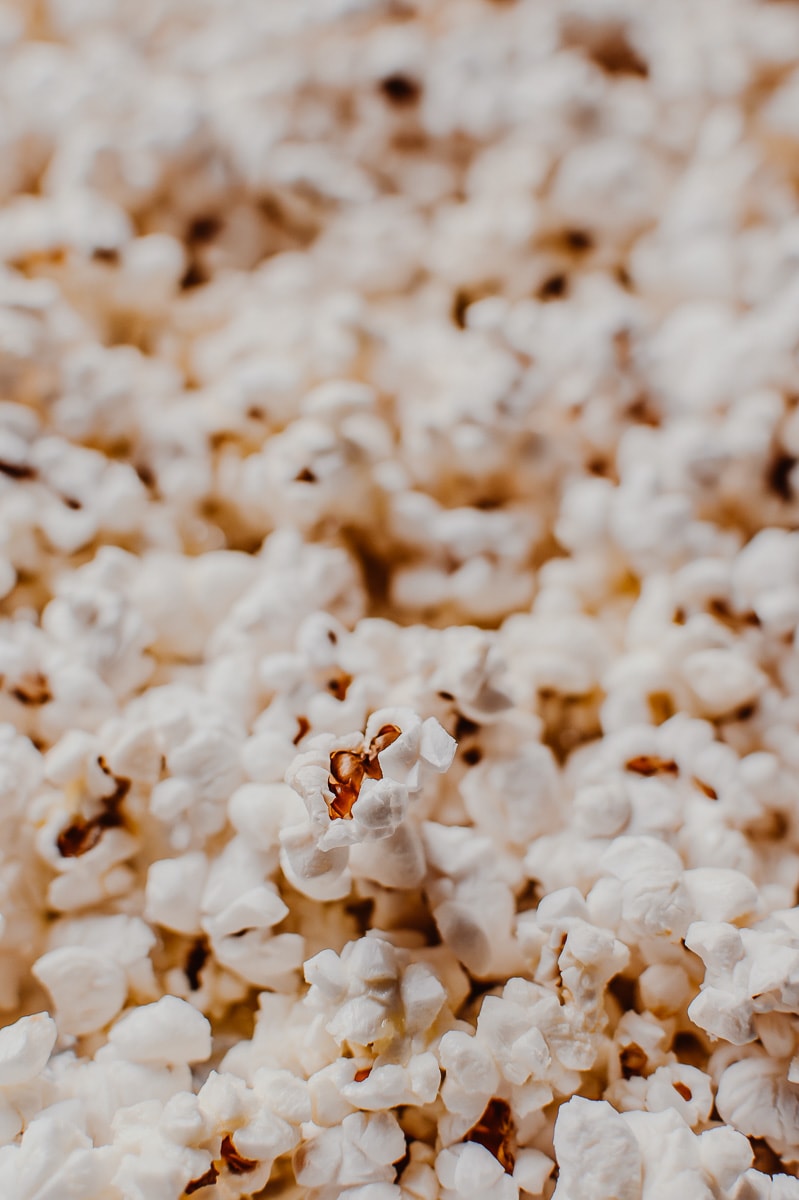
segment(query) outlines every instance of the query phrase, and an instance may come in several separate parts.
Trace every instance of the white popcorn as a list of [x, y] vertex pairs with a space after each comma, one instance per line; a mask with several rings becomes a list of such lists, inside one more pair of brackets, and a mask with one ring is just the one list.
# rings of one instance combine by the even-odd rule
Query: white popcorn
[[[623, 1194], [639, 1196], [659, 1194], [663, 1188], [672, 1189], [690, 1187], [696, 1195], [712, 1195], [714, 1188], [724, 1194], [732, 1193], [752, 1160], [752, 1149], [742, 1135], [727, 1127], [716, 1127], [696, 1137], [673, 1108], [653, 1113], [637, 1111], [619, 1116], [603, 1102], [594, 1102], [575, 1097], [564, 1107], [556, 1125], [555, 1148], [561, 1162], [561, 1173], [556, 1190], [567, 1194], [580, 1178], [590, 1191], [607, 1187], [618, 1188], [621, 1177]], [[575, 1173], [580, 1169], [574, 1151], [577, 1147], [583, 1147], [582, 1176]], [[575, 1175], [568, 1173], [564, 1185], [562, 1151]], [[611, 1181], [614, 1162], [610, 1154], [616, 1152], [617, 1182]], [[574, 1130], [575, 1140], [571, 1146], [565, 1139], [565, 1131]]]
[[197, 1104], [207, 1130], [232, 1140], [230, 1131], [235, 1129], [235, 1152], [253, 1164], [246, 1173], [254, 1170], [256, 1160], [267, 1164], [266, 1176], [273, 1160], [280, 1155], [292, 1149], [297, 1144], [297, 1133], [287, 1121], [263, 1105], [264, 1097], [257, 1085], [254, 1091], [249, 1089], [236, 1077], [212, 1072], [198, 1093]]
[[699, 868], [684, 872], [684, 883], [694, 909], [709, 921], [735, 921], [756, 914], [758, 902], [757, 890], [750, 879], [737, 871], [709, 868]]
[[[472, 835], [467, 830], [427, 824], [422, 831], [428, 860], [441, 875], [430, 884], [430, 892], [436, 924], [444, 939], [467, 969], [479, 976], [490, 975], [501, 964], [500, 970], [518, 957], [512, 942], [513, 896], [508, 883], [502, 879], [502, 868], [507, 864], [493, 854], [490, 840]], [[453, 878], [446, 873], [452, 871]]]
[[40, 1073], [47, 1062], [56, 1040], [56, 1025], [46, 1013], [36, 1013], [0, 1030], [0, 1088], [26, 1083]]
[[499, 820], [508, 840], [524, 846], [542, 833], [549, 832], [555, 825], [554, 809], [558, 777], [552, 757], [545, 747], [533, 745], [500, 763], [479, 763], [464, 779], [461, 788], [469, 815], [478, 827], [491, 833], [496, 830]]
[[50, 931], [49, 944], [53, 949], [74, 947], [90, 949], [121, 967], [129, 988], [141, 999], [158, 993], [150, 953], [156, 943], [156, 937], [149, 925], [139, 918], [116, 914], [107, 916], [82, 916], [66, 917], [54, 923]]
[[305, 1143], [295, 1156], [294, 1169], [298, 1182], [305, 1186], [318, 1186], [324, 1184], [352, 1185], [390, 1181], [393, 1171], [391, 1164], [403, 1155], [405, 1143], [404, 1135], [395, 1119], [388, 1112], [370, 1115], [356, 1113], [344, 1118], [339, 1128], [321, 1131]]
[[371, 1111], [408, 1104], [421, 1104], [432, 1103], [437, 1096], [441, 1077], [435, 1057], [430, 1052], [412, 1056], [404, 1067], [398, 1064], [388, 1063], [373, 1066], [366, 1079], [353, 1081], [341, 1087], [341, 1096], [356, 1108]]
[[[730, 1129], [710, 1130], [696, 1138], [673, 1109], [657, 1113], [628, 1113], [623, 1118], [628, 1124], [638, 1140], [644, 1165], [643, 1192], [665, 1186], [676, 1188], [691, 1186], [697, 1194], [712, 1194], [711, 1187], [733, 1191], [738, 1180], [751, 1162], [751, 1148], [743, 1136]], [[714, 1178], [707, 1168], [716, 1164], [719, 1148], [711, 1143], [719, 1133], [728, 1137], [723, 1160]], [[703, 1144], [706, 1138], [712, 1145]]]
[[639, 977], [638, 986], [642, 1001], [647, 1010], [659, 1017], [674, 1015], [687, 1007], [693, 995], [693, 989], [689, 975], [681, 966], [664, 963], [653, 963]]
[[554, 1145], [560, 1172], [555, 1192], [559, 1200], [582, 1194], [598, 1200], [612, 1191], [623, 1200], [635, 1200], [642, 1195], [642, 1165], [640, 1149], [633, 1133], [622, 1118], [606, 1102], [594, 1102], [575, 1096], [561, 1108], [555, 1128]]
[[741, 657], [725, 650], [704, 650], [691, 655], [684, 661], [683, 670], [686, 680], [696, 695], [704, 714], [711, 716], [718, 716], [736, 709], [757, 699], [767, 683], [765, 674]]
[[408, 956], [378, 936], [374, 935], [347, 944], [339, 957], [331, 950], [325, 950], [305, 963], [305, 976], [311, 987], [306, 1000], [310, 1007], [326, 1012], [325, 1026], [336, 1041], [373, 1047], [377, 1053], [400, 1053], [400, 1047], [427, 1041], [431, 1035], [431, 1030], [447, 999], [446, 990], [430, 967], [422, 963], [408, 963]]
[[513, 1179], [523, 1191], [534, 1194], [543, 1192], [547, 1181], [550, 1177], [554, 1168], [553, 1159], [538, 1149], [523, 1149], [517, 1156], [513, 1172]]
[[143, 1006], [125, 1015], [113, 1026], [109, 1035], [109, 1042], [120, 1055], [133, 1062], [162, 1064], [205, 1061], [211, 1054], [211, 1027], [206, 1018], [184, 1001], [167, 995], [153, 1004]]
[[206, 857], [200, 851], [172, 858], [160, 860], [149, 866], [145, 894], [145, 912], [148, 919], [185, 934], [200, 933], [200, 908], [208, 867]]
[[443, 1150], [436, 1160], [436, 1171], [442, 1186], [442, 1196], [447, 1200], [462, 1197], [466, 1200], [471, 1197], [486, 1196], [493, 1200], [514, 1200], [518, 1195], [518, 1188], [511, 1177], [506, 1174], [502, 1166], [486, 1149], [474, 1143], [467, 1143], [461, 1146]]
[[446, 1075], [442, 1091], [442, 1099], [450, 1111], [460, 1113], [472, 1120], [477, 1120], [485, 1106], [485, 1099], [497, 1090], [499, 1082], [499, 1072], [487, 1047], [477, 1038], [462, 1031], [453, 1030], [444, 1034], [439, 1045], [439, 1058]]
[[114, 1165], [112, 1156], [92, 1148], [91, 1140], [75, 1120], [76, 1113], [66, 1104], [45, 1109], [29, 1126], [18, 1145], [4, 1146], [0, 1152], [5, 1178], [13, 1193], [27, 1200], [55, 1189], [66, 1195], [83, 1194], [90, 1200], [101, 1197], [107, 1191]]
[[653, 838], [618, 838], [603, 855], [603, 866], [621, 882], [621, 916], [625, 923], [639, 936], [664, 936], [675, 941], [687, 930], [690, 919], [690, 903], [682, 877], [682, 865], [678, 855], [667, 846]]
[[699, 0], [691, 7], [618, 1], [340, 0], [221, 3], [143, 3], [0, 0], [0, 1178], [14, 1200], [165, 1200], [196, 1194], [235, 1200], [267, 1191], [294, 1200], [598, 1199], [797, 1200], [799, 1132], [799, 853], [795, 844], [799, 733], [799, 410], [796, 403], [799, 223], [795, 212], [799, 15], [791, 5]]
[[794, 930], [775, 916], [760, 927], [740, 930], [727, 923], [696, 922], [688, 930], [685, 944], [703, 959], [706, 969], [702, 990], [692, 1003], [689, 1012], [696, 1023], [716, 1036], [722, 1036], [738, 1046], [753, 1040], [756, 1035], [753, 1021], [755, 1013], [790, 1012], [793, 1008], [799, 965], [799, 951]]
[[694, 1127], [708, 1120], [714, 1099], [710, 1079], [703, 1072], [684, 1064], [674, 1066], [668, 1065], [658, 1067], [648, 1079], [644, 1103], [647, 1111], [654, 1112], [674, 1108], [687, 1124]]
[[[356, 735], [337, 741], [317, 739], [319, 747], [299, 756], [287, 773], [287, 780], [303, 798], [309, 822], [284, 829], [280, 836], [284, 869], [298, 888], [317, 898], [334, 898], [347, 893], [346, 866], [356, 864], [364, 875], [390, 885], [408, 879], [408, 870], [420, 883], [423, 870], [421, 845], [403, 825], [410, 801], [421, 789], [427, 776], [448, 770], [454, 755], [456, 744], [433, 717], [422, 722], [411, 709], [380, 709], [369, 717], [363, 737]], [[349, 853], [335, 853], [349, 847], [368, 848], [354, 859]], [[367, 852], [371, 843], [381, 843], [379, 853]]]
[[63, 946], [44, 955], [34, 964], [33, 973], [46, 989], [55, 1007], [57, 1023], [63, 1032], [81, 1035], [92, 1032], [108, 1024], [119, 1012], [124, 1005], [128, 988], [124, 971], [112, 958], [98, 951], [85, 948]]
[[120, 1190], [138, 1198], [148, 1194], [161, 1198], [204, 1174], [209, 1158], [207, 1153], [183, 1146], [162, 1135], [156, 1124], [160, 1114], [161, 1105], [145, 1102], [133, 1108], [133, 1121], [118, 1120], [115, 1129], [115, 1147], [120, 1158], [111, 1182]]
[[717, 1106], [723, 1119], [749, 1136], [765, 1137], [778, 1154], [784, 1154], [789, 1161], [795, 1161], [799, 1152], [799, 1099], [794, 1085], [788, 1082], [782, 1064], [757, 1055], [732, 1064], [721, 1074], [717, 1095]]

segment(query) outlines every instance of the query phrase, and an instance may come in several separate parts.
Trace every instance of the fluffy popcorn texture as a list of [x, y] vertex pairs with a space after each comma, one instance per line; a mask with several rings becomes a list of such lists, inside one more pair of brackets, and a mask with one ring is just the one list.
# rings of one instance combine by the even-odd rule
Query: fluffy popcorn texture
[[210, 1057], [211, 1049], [210, 1025], [205, 1017], [185, 1002], [173, 996], [165, 995], [155, 1003], [137, 1008], [116, 1022], [109, 1035], [109, 1044], [121, 1057], [133, 1062], [156, 1063], [161, 1064], [202, 1061]]
[[799, 6], [766, 0], [291, 0], [0, 0], [0, 1180], [8, 1200], [244, 1200], [799, 1200], [799, 308], [796, 161], [799, 150]]

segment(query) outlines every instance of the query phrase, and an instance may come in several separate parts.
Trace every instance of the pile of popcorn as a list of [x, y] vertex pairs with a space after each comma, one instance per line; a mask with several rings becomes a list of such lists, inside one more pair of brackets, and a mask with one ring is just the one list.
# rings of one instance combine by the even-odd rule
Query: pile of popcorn
[[7, 1200], [688, 1200], [799, 1200], [799, 4], [757, 0], [0, 0], [0, 1189]]

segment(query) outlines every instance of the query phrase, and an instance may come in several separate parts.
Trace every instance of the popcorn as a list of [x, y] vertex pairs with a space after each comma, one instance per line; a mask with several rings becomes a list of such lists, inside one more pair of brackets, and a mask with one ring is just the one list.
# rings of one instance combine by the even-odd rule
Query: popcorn
[[267, 1192], [294, 1200], [516, 1200], [527, 1196], [792, 1200], [799, 1156], [796, 790], [799, 767], [799, 412], [796, 401], [799, 223], [794, 212], [798, 14], [788, 5], [699, 1], [688, 25], [674, 6], [578, 0], [504, 3], [243, 0], [232, 22], [224, 4], [39, 4], [5, 0], [0, 18], [0, 1176], [18, 1200], [163, 1200], [208, 1193], [229, 1200]]
[[161, 1106], [143, 1102], [132, 1115], [140, 1118], [129, 1123], [118, 1121], [115, 1142], [119, 1157], [111, 1182], [120, 1190], [138, 1198], [149, 1193], [160, 1198], [176, 1188], [190, 1186], [193, 1179], [208, 1177], [213, 1174], [205, 1169], [208, 1162], [207, 1153], [181, 1146], [159, 1132], [156, 1126]]
[[618, 838], [603, 854], [603, 867], [621, 883], [621, 918], [637, 937], [663, 936], [676, 941], [687, 930], [690, 919], [689, 901], [682, 879], [682, 865], [678, 855], [667, 846], [653, 838]]
[[199, 1112], [203, 1119], [207, 1137], [219, 1138], [221, 1157], [227, 1169], [235, 1175], [248, 1175], [250, 1186], [256, 1185], [259, 1179], [268, 1178], [272, 1162], [280, 1155], [292, 1149], [297, 1144], [298, 1134], [286, 1120], [264, 1106], [264, 1097], [257, 1080], [254, 1091], [249, 1089], [236, 1077], [213, 1072], [198, 1093], [197, 1101]]
[[716, 717], [756, 701], [767, 684], [767, 679], [764, 673], [734, 654], [721, 650], [707, 650], [688, 656], [683, 667], [685, 678], [697, 697], [704, 713]]
[[560, 1108], [553, 1139], [560, 1170], [556, 1191], [559, 1200], [578, 1194], [578, 1189], [590, 1197], [602, 1197], [612, 1190], [622, 1198], [634, 1200], [642, 1195], [642, 1168], [641, 1153], [635, 1136], [622, 1117], [605, 1102], [596, 1102], [575, 1096]]
[[336, 1184], [347, 1186], [370, 1183], [390, 1182], [393, 1174], [392, 1164], [402, 1156], [405, 1148], [405, 1138], [394, 1117], [390, 1113], [366, 1114], [354, 1113], [343, 1120], [339, 1128], [324, 1130], [308, 1140], [295, 1156], [294, 1169], [297, 1180], [303, 1187]]
[[412, 1056], [405, 1067], [390, 1063], [372, 1066], [365, 1078], [357, 1079], [358, 1072], [351, 1083], [342, 1085], [341, 1094], [344, 1099], [355, 1107], [367, 1111], [381, 1110], [388, 1107], [411, 1104], [421, 1105], [433, 1103], [437, 1096], [441, 1077], [435, 1057], [430, 1052]]
[[442, 1151], [436, 1160], [436, 1171], [442, 1186], [441, 1195], [447, 1200], [457, 1197], [475, 1197], [483, 1194], [494, 1200], [509, 1200], [518, 1196], [518, 1188], [490, 1152], [475, 1143], [465, 1143], [464, 1145]]
[[753, 1021], [755, 1012], [791, 1011], [796, 972], [797, 950], [793, 930], [775, 916], [764, 927], [740, 930], [726, 923], [696, 922], [688, 930], [685, 944], [703, 959], [707, 968], [702, 990], [692, 1003], [689, 1011], [696, 1023], [716, 1036], [722, 1036], [738, 1046], [756, 1039]]
[[38, 1013], [22, 1019], [0, 1031], [0, 1087], [7, 1087], [27, 1082], [40, 1073], [46, 1064], [55, 1043], [56, 1029], [54, 1022], [46, 1013]]
[[[509, 756], [501, 763], [478, 763], [462, 782], [461, 789], [468, 813], [477, 826], [490, 832], [497, 827], [497, 809], [502, 816], [501, 824], [509, 841], [525, 846], [542, 833], [550, 832], [556, 825], [554, 813], [558, 775], [552, 756], [546, 747], [531, 745], [513, 758]], [[531, 780], [537, 791], [531, 795]]]
[[513, 861], [491, 853], [491, 844], [488, 838], [475, 836], [469, 829], [443, 826], [427, 821], [422, 832], [428, 863], [439, 874], [430, 881], [429, 891], [436, 923], [445, 940], [468, 969], [477, 975], [490, 975], [494, 966], [514, 959], [515, 949], [512, 944], [512, 929], [514, 913], [513, 896], [507, 881], [502, 878], [503, 869]]
[[55, 1023], [46, 1013], [38, 1013], [18, 1020], [0, 1031], [0, 1134], [4, 1146], [13, 1142], [28, 1120], [49, 1098], [41, 1077], [55, 1043], [57, 1034]]
[[145, 912], [148, 919], [184, 934], [195, 934], [200, 932], [200, 906], [208, 868], [206, 856], [198, 851], [173, 858], [156, 861], [149, 866], [145, 894]]
[[446, 1002], [447, 992], [432, 969], [425, 964], [409, 962], [407, 952], [398, 951], [387, 941], [374, 934], [346, 945], [340, 956], [327, 949], [305, 963], [305, 974], [310, 987], [306, 1001], [310, 1007], [328, 1013], [324, 1026], [337, 1042], [372, 1048], [375, 1053], [403, 1057], [411, 1047], [429, 1044], [432, 1028]]
[[788, 1162], [795, 1162], [799, 1151], [797, 1135], [799, 1111], [795, 1086], [784, 1077], [784, 1069], [778, 1061], [770, 1061], [758, 1055], [732, 1064], [721, 1074], [717, 1096], [717, 1103], [722, 1119], [749, 1136], [764, 1137], [777, 1153], [784, 1156]]
[[419, 881], [423, 867], [420, 850], [402, 827], [411, 797], [420, 791], [425, 777], [445, 771], [452, 762], [456, 745], [433, 717], [423, 722], [409, 709], [387, 709], [371, 714], [362, 740], [357, 734], [336, 745], [336, 741], [318, 739], [319, 747], [299, 756], [287, 773], [287, 780], [303, 798], [309, 818], [303, 827], [291, 827], [281, 833], [282, 860], [296, 886], [302, 891], [304, 875], [320, 899], [316, 877], [331, 874], [329, 899], [345, 894], [345, 871], [351, 855], [333, 853], [347, 847], [382, 842], [379, 857], [361, 854], [356, 861], [368, 879], [373, 870], [384, 884], [407, 879], [408, 866], [415, 867]]
[[[625, 1084], [618, 1084], [607, 1091], [622, 1111], [636, 1111], [640, 1108], [650, 1112], [661, 1112], [671, 1108], [677, 1111], [686, 1124], [694, 1128], [707, 1122], [714, 1100], [714, 1095], [710, 1079], [706, 1074], [685, 1064], [666, 1063], [655, 1070], [644, 1080], [641, 1075], [632, 1074]], [[632, 1043], [621, 1053], [622, 1071], [627, 1075], [633, 1068], [637, 1069], [636, 1058], [647, 1058], [647, 1065], [651, 1064], [653, 1058], [645, 1054], [637, 1055], [635, 1049], [638, 1043]]]
[[[562, 1167], [556, 1190], [565, 1193], [576, 1185], [577, 1157], [571, 1158], [575, 1147], [583, 1147], [583, 1184], [590, 1190], [619, 1185], [607, 1183], [615, 1163], [610, 1153], [615, 1150], [617, 1170], [625, 1195], [644, 1195], [654, 1186], [693, 1186], [699, 1194], [707, 1194], [714, 1186], [725, 1194], [732, 1193], [752, 1161], [751, 1147], [740, 1133], [725, 1127], [711, 1128], [696, 1138], [674, 1109], [656, 1113], [636, 1112], [620, 1115], [604, 1103], [574, 1097], [562, 1109], [555, 1129], [555, 1150], [569, 1155], [565, 1182]], [[566, 1140], [567, 1130], [574, 1135], [571, 1143]]]
[[[93, 1150], [90, 1139], [75, 1121], [75, 1111], [68, 1106], [55, 1105], [47, 1109], [31, 1122], [18, 1145], [12, 1144], [3, 1146], [0, 1157], [8, 1184], [15, 1194], [26, 1200], [30, 1200], [45, 1189], [55, 1187], [66, 1193], [80, 1191], [90, 1200], [100, 1197], [110, 1184], [114, 1164], [111, 1155]], [[57, 1165], [54, 1170], [49, 1156], [57, 1157]]]
[[162, 1064], [204, 1061], [211, 1055], [211, 1028], [207, 1019], [184, 1001], [167, 995], [153, 1004], [143, 1006], [128, 1013], [115, 1023], [109, 1034], [109, 1043], [119, 1055], [135, 1062]]
[[112, 959], [100, 952], [85, 948], [64, 946], [49, 952], [38, 959], [33, 968], [35, 976], [48, 992], [55, 1007], [57, 1022], [61, 1031], [78, 1035], [89, 1033], [102, 1028], [116, 1016], [124, 1005], [127, 994], [127, 981], [121, 967]]

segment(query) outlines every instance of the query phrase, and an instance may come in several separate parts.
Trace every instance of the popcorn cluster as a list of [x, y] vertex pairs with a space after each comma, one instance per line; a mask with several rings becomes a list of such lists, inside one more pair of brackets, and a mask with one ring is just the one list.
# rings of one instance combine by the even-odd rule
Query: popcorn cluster
[[796, 4], [763, 0], [0, 0], [0, 1191], [20, 1200], [799, 1200], [799, 21]]

